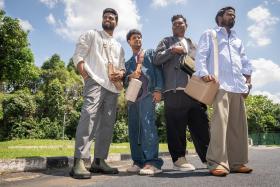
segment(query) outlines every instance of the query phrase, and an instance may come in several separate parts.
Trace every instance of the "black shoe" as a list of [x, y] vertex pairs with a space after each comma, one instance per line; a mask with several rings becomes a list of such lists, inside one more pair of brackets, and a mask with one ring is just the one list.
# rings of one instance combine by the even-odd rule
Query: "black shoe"
[[113, 168], [106, 164], [106, 161], [105, 163], [104, 159], [95, 158], [92, 164], [91, 163], [91, 168], [89, 170], [90, 172], [95, 173], [112, 174], [118, 174], [119, 172], [117, 168]]

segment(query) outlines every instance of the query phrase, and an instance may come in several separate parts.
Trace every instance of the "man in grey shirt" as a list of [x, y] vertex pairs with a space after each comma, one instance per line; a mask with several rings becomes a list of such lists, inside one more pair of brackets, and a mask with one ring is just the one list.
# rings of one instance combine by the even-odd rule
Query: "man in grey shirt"
[[164, 98], [165, 114], [167, 130], [167, 136], [168, 146], [174, 165], [173, 169], [184, 171], [188, 171], [195, 170], [195, 168], [192, 164], [188, 163], [185, 157], [186, 151], [186, 136], [187, 124], [197, 152], [202, 162], [206, 162], [206, 154], [209, 141], [209, 132], [208, 119], [206, 111], [207, 107], [203, 104], [193, 99], [186, 94], [183, 91], [187, 84], [189, 75], [180, 69], [179, 64], [179, 59], [181, 55], [186, 54], [193, 58], [195, 54], [195, 47], [189, 38], [185, 38], [185, 32], [187, 28], [186, 19], [181, 15], [174, 15], [171, 20], [172, 24], [173, 36], [164, 38], [157, 46], [155, 57], [154, 64], [162, 67], [164, 79], [164, 92], [163, 96]]

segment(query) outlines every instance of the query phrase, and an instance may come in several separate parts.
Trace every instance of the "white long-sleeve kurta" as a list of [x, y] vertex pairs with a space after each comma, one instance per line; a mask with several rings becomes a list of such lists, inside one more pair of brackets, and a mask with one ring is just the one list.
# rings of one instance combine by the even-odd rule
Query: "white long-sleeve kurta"
[[[218, 58], [218, 80], [220, 84], [220, 88], [229, 92], [238, 93], [244, 93], [248, 92], [248, 86], [245, 84], [246, 80], [242, 74], [251, 75], [252, 71], [252, 67], [251, 63], [247, 57], [242, 42], [238, 37], [235, 31], [231, 30], [231, 34], [229, 36], [226, 30], [222, 27], [216, 27], [215, 30], [217, 34], [218, 44], [218, 51], [219, 49]], [[201, 37], [198, 45], [196, 59], [196, 75], [202, 77], [209, 74], [214, 75], [214, 62], [213, 45], [211, 37], [211, 30], [207, 30]]]
[[109, 35], [104, 31], [89, 30], [89, 31], [81, 35], [77, 42], [75, 52], [73, 56], [73, 60], [76, 67], [80, 61], [85, 61], [85, 69], [91, 78], [95, 80], [99, 84], [106, 89], [110, 91], [116, 93], [120, 93], [113, 84], [108, 77], [108, 62], [104, 46], [103, 47], [104, 42], [107, 46], [107, 48], [109, 55], [110, 61], [119, 69], [125, 69], [124, 51], [119, 42], [116, 41], [113, 37]]

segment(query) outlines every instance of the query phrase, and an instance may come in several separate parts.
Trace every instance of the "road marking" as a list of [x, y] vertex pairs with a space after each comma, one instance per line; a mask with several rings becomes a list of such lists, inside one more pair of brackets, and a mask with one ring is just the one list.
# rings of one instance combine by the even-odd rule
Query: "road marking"
[[33, 179], [41, 176], [38, 174], [35, 175], [25, 176], [11, 178], [3, 179], [4, 181], [9, 182], [17, 181], [29, 179]]

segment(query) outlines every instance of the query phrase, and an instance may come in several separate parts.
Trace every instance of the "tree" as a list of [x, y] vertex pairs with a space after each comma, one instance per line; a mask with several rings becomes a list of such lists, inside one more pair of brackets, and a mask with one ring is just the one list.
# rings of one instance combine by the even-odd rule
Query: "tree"
[[40, 91], [40, 96], [36, 97], [39, 104], [40, 112], [38, 114], [40, 119], [46, 118], [50, 118], [50, 123], [53, 122], [60, 125], [61, 129], [61, 134], [63, 138], [70, 138], [74, 137], [76, 127], [78, 123], [80, 112], [81, 105], [82, 83], [81, 77], [77, 75], [73, 69], [69, 69], [65, 67], [64, 62], [60, 58], [59, 54], [55, 54], [43, 64], [42, 69]]
[[280, 121], [279, 122], [280, 110], [280, 106], [279, 104], [275, 104], [265, 96], [261, 95], [257, 95], [255, 96], [250, 96], [246, 99], [247, 113], [249, 132], [251, 133], [256, 132], [260, 133], [262, 132], [275, 131], [279, 131], [280, 129], [278, 125]]
[[67, 64], [67, 69], [69, 72], [73, 71], [78, 75], [79, 75], [78, 71], [75, 66], [74, 63], [73, 59], [72, 57], [69, 61], [68, 66]]
[[65, 68], [65, 65], [63, 61], [61, 60], [59, 55], [57, 54], [53, 54], [51, 58], [44, 62], [41, 68], [45, 70], [49, 70], [50, 69], [54, 70], [58, 69]]
[[32, 87], [32, 81], [38, 78], [39, 74], [39, 69], [35, 67], [34, 62], [34, 58], [30, 48], [29, 49], [28, 37], [27, 39], [28, 32], [25, 32], [21, 27], [18, 19], [14, 19], [8, 16], [5, 16], [5, 12], [2, 10], [0, 10], [0, 67], [1, 65], [0, 74], [0, 82], [1, 86], [6, 81], [6, 90], [17, 90], [24, 87]]

